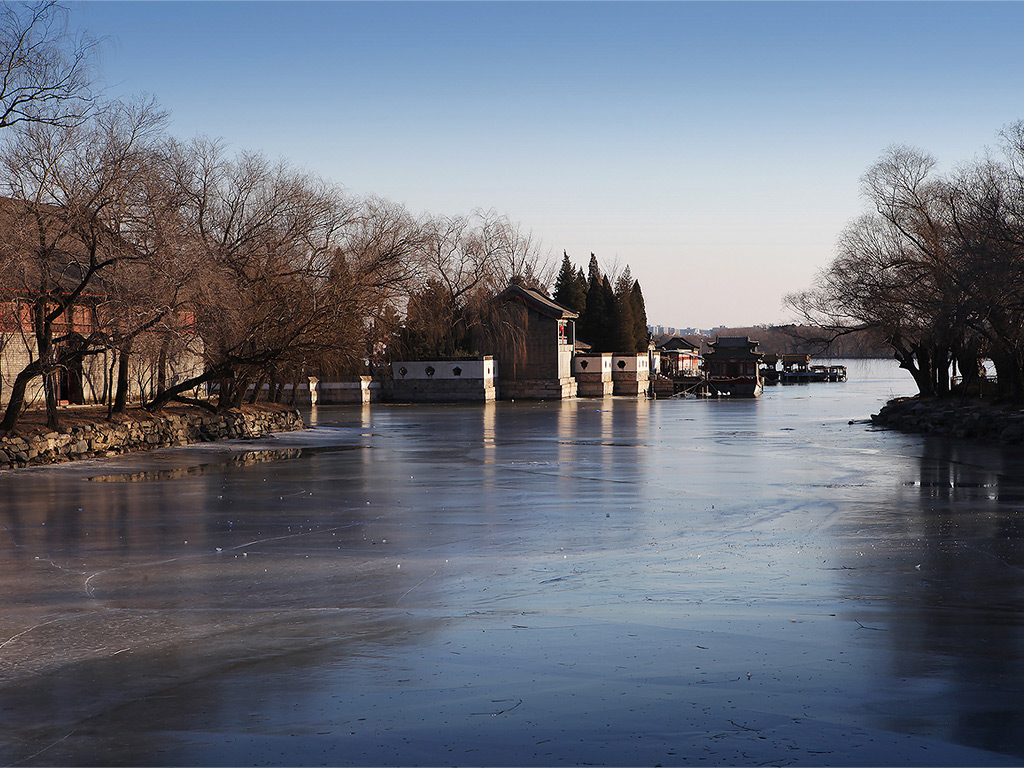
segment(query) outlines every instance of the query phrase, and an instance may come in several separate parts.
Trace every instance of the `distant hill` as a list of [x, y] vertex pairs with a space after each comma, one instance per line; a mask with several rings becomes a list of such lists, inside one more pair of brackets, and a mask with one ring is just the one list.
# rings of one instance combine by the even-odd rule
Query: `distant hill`
[[[735, 328], [718, 328], [701, 333], [687, 334], [683, 336], [695, 344], [700, 344], [702, 354], [708, 350], [707, 342], [721, 336], [747, 336], [760, 342], [760, 349], [767, 353], [808, 353], [815, 357], [844, 358], [891, 358], [891, 349], [866, 332], [852, 332], [829, 342], [831, 334], [826, 330], [812, 326], [792, 325], [777, 326], [762, 326]], [[672, 336], [665, 334], [655, 335], [655, 342], [659, 345]]]

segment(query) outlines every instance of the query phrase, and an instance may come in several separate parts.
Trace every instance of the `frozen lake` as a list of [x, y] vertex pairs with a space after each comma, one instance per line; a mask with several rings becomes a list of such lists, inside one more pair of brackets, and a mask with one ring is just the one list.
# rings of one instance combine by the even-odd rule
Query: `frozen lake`
[[59, 467], [0, 473], [0, 554], [0, 763], [7, 765], [576, 765], [1024, 765], [1024, 451], [875, 431], [862, 422], [891, 396], [912, 392], [911, 378], [883, 362], [852, 364], [848, 383], [767, 388], [759, 400], [671, 399], [326, 408], [307, 415], [316, 428], [264, 440], [207, 445]]

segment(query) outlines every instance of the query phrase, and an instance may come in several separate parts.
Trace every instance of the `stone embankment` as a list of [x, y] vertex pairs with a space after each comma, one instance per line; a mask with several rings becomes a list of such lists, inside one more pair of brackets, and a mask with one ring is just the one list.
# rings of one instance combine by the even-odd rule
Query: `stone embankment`
[[0, 437], [0, 470], [36, 465], [50, 464], [88, 458], [108, 457], [130, 452], [238, 438], [255, 438], [274, 432], [290, 431], [305, 428], [301, 417], [295, 410], [275, 409], [259, 409], [213, 413], [196, 408], [158, 414], [131, 417], [109, 422], [101, 420], [69, 427], [59, 432], [48, 432]]
[[1024, 444], [1024, 410], [1017, 408], [1006, 408], [976, 401], [962, 402], [958, 399], [922, 399], [914, 397], [896, 399], [887, 403], [878, 414], [871, 415], [872, 424], [907, 432], [921, 433], [1007, 444]]

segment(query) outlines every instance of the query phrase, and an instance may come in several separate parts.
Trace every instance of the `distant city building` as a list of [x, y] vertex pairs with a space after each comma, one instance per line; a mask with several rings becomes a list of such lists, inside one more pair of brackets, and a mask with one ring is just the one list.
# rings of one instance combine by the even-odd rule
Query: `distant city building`
[[706, 334], [707, 332], [701, 330], [693, 327], [682, 328], [663, 325], [648, 325], [648, 330], [651, 335], [656, 337], [661, 336], [680, 336]]

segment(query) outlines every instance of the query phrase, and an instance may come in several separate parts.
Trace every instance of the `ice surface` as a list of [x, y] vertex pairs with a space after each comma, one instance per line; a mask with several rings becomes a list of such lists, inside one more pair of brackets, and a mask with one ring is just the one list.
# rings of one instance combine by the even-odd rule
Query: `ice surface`
[[22, 765], [470, 764], [967, 765], [1024, 763], [1024, 550], [1021, 545], [1023, 452], [877, 431], [857, 422], [910, 384], [888, 366], [852, 367], [849, 383], [769, 388], [760, 400], [580, 400], [562, 403], [320, 408], [305, 432], [0, 474], [0, 709], [0, 763]]

